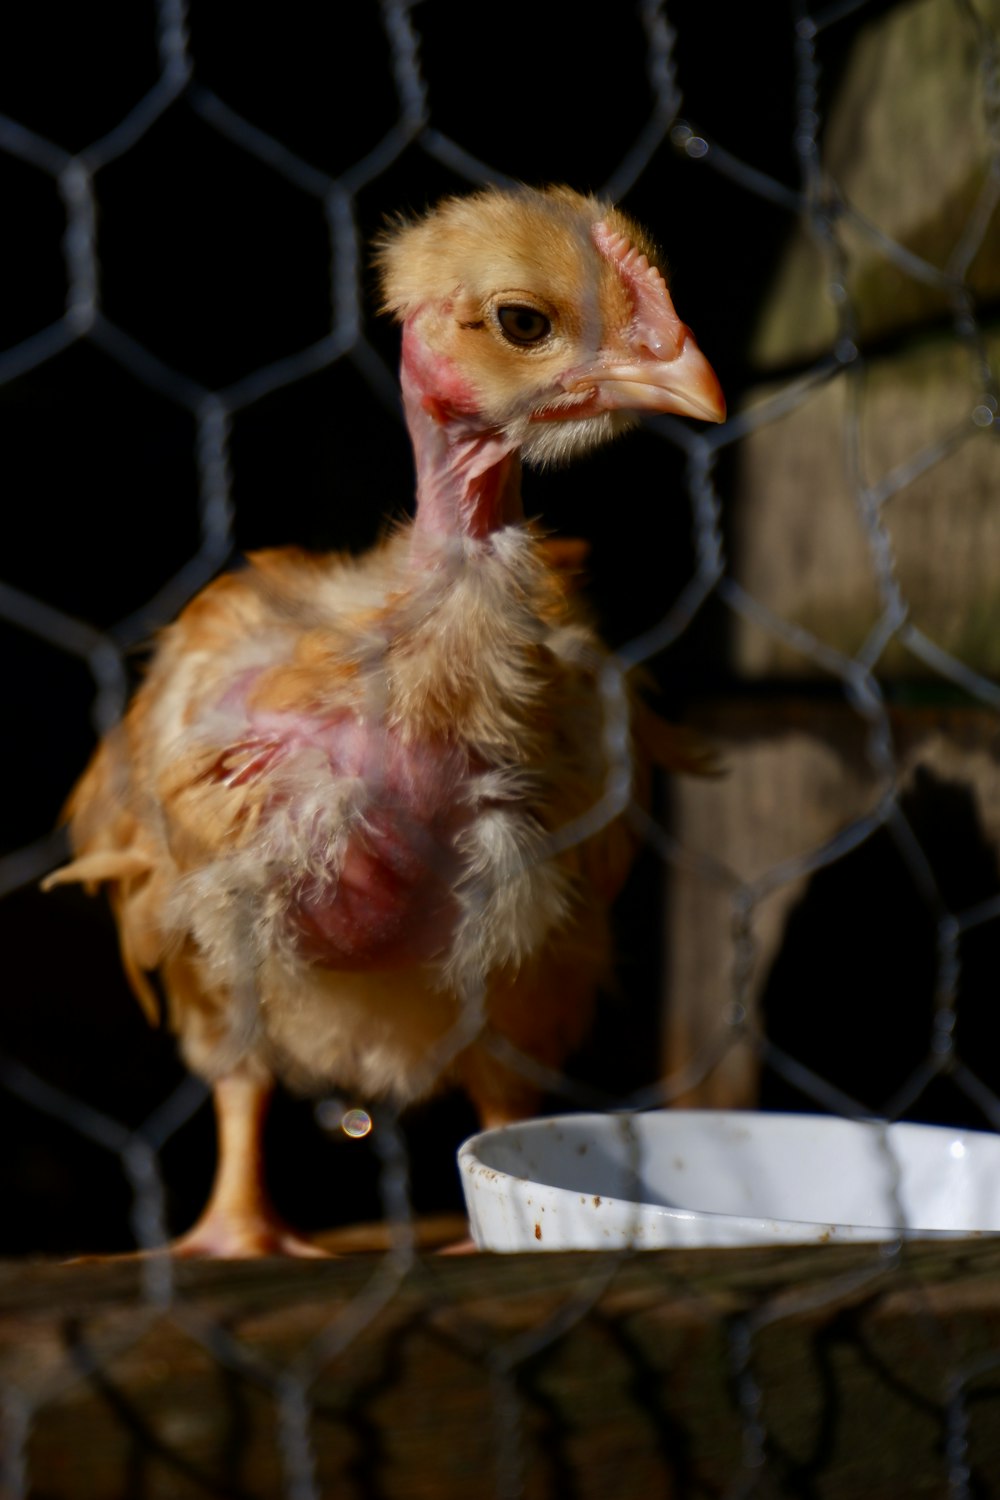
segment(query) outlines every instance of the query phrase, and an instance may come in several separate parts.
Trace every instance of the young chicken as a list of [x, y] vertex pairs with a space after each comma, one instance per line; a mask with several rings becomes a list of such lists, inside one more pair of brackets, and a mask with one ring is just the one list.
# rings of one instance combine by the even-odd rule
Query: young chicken
[[552, 1067], [582, 1038], [610, 952], [608, 909], [631, 859], [630, 836], [619, 821], [560, 842], [559, 833], [598, 804], [608, 781], [598, 677], [606, 654], [576, 601], [565, 559], [522, 516], [520, 462], [562, 460], [616, 435], [646, 410], [723, 420], [719, 382], [675, 311], [646, 234], [616, 208], [563, 187], [477, 192], [387, 231], [378, 250], [385, 305], [402, 323], [402, 391], [417, 470], [415, 518], [364, 557], [312, 556], [296, 549], [263, 551], [204, 590], [167, 631], [124, 721], [100, 746], [69, 802], [75, 860], [47, 880], [108, 887], [129, 981], [151, 1021], [160, 1009], [149, 975], [156, 970], [187, 1063], [213, 1085], [220, 1140], [216, 1181], [202, 1218], [173, 1248], [182, 1254], [316, 1253], [276, 1216], [261, 1171], [261, 1131], [273, 1082], [410, 1103], [449, 1083], [466, 1089], [486, 1125], [525, 1116], [537, 1102], [535, 1089], [488, 1046], [491, 1034]]

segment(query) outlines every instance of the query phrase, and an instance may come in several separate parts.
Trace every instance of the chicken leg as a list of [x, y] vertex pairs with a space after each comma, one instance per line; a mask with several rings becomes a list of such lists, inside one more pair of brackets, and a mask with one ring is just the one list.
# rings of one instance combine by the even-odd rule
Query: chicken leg
[[206, 1257], [249, 1258], [272, 1254], [314, 1258], [326, 1255], [317, 1245], [295, 1233], [278, 1215], [266, 1185], [263, 1161], [263, 1130], [274, 1087], [238, 1071], [217, 1081], [213, 1091], [218, 1137], [217, 1167], [208, 1203], [194, 1226], [170, 1246], [172, 1253], [182, 1258]]

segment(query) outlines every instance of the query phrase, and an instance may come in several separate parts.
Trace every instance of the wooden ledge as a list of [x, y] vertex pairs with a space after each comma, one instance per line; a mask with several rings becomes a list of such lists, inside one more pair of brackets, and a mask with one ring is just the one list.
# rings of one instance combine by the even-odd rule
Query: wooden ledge
[[306, 1389], [319, 1495], [415, 1500], [519, 1494], [529, 1498], [722, 1495], [732, 1484], [768, 1475], [770, 1492], [870, 1500], [947, 1495], [960, 1463], [971, 1469], [970, 1493], [1000, 1493], [1000, 1239], [909, 1244], [895, 1257], [872, 1245], [657, 1252], [621, 1258], [594, 1254], [443, 1257], [421, 1253], [401, 1274], [390, 1257], [366, 1255], [321, 1262], [182, 1263], [174, 1267], [173, 1301], [160, 1309], [143, 1302], [149, 1265], [124, 1259], [69, 1265], [6, 1262], [0, 1266], [0, 1379], [33, 1409], [24, 1456], [31, 1495], [102, 1500], [220, 1495], [273, 1500], [287, 1492], [288, 1428], [277, 1394], [289, 1373]]

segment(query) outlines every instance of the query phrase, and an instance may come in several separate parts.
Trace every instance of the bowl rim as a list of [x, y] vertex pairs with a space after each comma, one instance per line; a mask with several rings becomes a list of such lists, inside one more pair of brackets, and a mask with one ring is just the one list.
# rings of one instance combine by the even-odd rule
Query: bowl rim
[[[547, 1128], [582, 1127], [593, 1121], [660, 1116], [685, 1121], [711, 1121], [736, 1127], [751, 1119], [766, 1129], [807, 1124], [823, 1129], [856, 1128], [877, 1132], [888, 1138], [894, 1135], [937, 1137], [942, 1145], [971, 1137], [993, 1141], [1000, 1152], [1000, 1131], [913, 1121], [891, 1121], [881, 1117], [752, 1109], [722, 1110], [707, 1108], [673, 1109], [659, 1107], [651, 1109], [590, 1110], [531, 1118], [481, 1130], [465, 1140], [458, 1150], [458, 1164], [465, 1177], [480, 1175], [512, 1186], [516, 1195], [531, 1186], [559, 1195], [559, 1201], [587, 1204], [585, 1195], [574, 1189], [541, 1178], [524, 1176], [486, 1163], [477, 1154], [481, 1143], [521, 1132], [534, 1135]], [[792, 1240], [797, 1229], [809, 1232], [803, 1237], [811, 1243], [821, 1239], [866, 1240], [965, 1238], [1000, 1234], [1000, 1229], [929, 1228], [908, 1224], [881, 1224], [749, 1214], [734, 1214], [724, 1210], [666, 1205], [602, 1194], [601, 1203], [607, 1210], [670, 1221], [708, 1220], [734, 1227], [772, 1226], [770, 1240], [774, 1240], [774, 1228], [782, 1225], [781, 1242]]]

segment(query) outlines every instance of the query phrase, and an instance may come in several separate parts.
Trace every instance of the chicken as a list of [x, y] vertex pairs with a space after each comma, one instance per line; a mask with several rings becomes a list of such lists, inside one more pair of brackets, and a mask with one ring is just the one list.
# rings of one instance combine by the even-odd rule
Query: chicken
[[181, 1254], [317, 1253], [273, 1209], [261, 1167], [261, 1135], [273, 1083], [411, 1103], [445, 1084], [465, 1088], [485, 1125], [523, 1117], [537, 1106], [536, 1088], [491, 1043], [496, 1038], [552, 1068], [581, 1040], [610, 958], [609, 907], [630, 864], [631, 837], [620, 819], [561, 840], [558, 835], [600, 803], [608, 780], [599, 674], [608, 655], [586, 619], [572, 576], [573, 547], [548, 542], [522, 514], [520, 464], [558, 462], [612, 438], [648, 410], [722, 421], [725, 407], [716, 377], [674, 308], [648, 236], [617, 208], [563, 187], [480, 191], [387, 230], [377, 251], [386, 308], [402, 323], [402, 394], [416, 462], [416, 515], [361, 558], [269, 549], [206, 588], [167, 630], [123, 722], [99, 747], [68, 803], [74, 861], [47, 879], [108, 889], [128, 980], [151, 1022], [159, 1017], [155, 971], [187, 1064], [213, 1086], [219, 1135], [217, 1176], [204, 1215], [173, 1247]]

